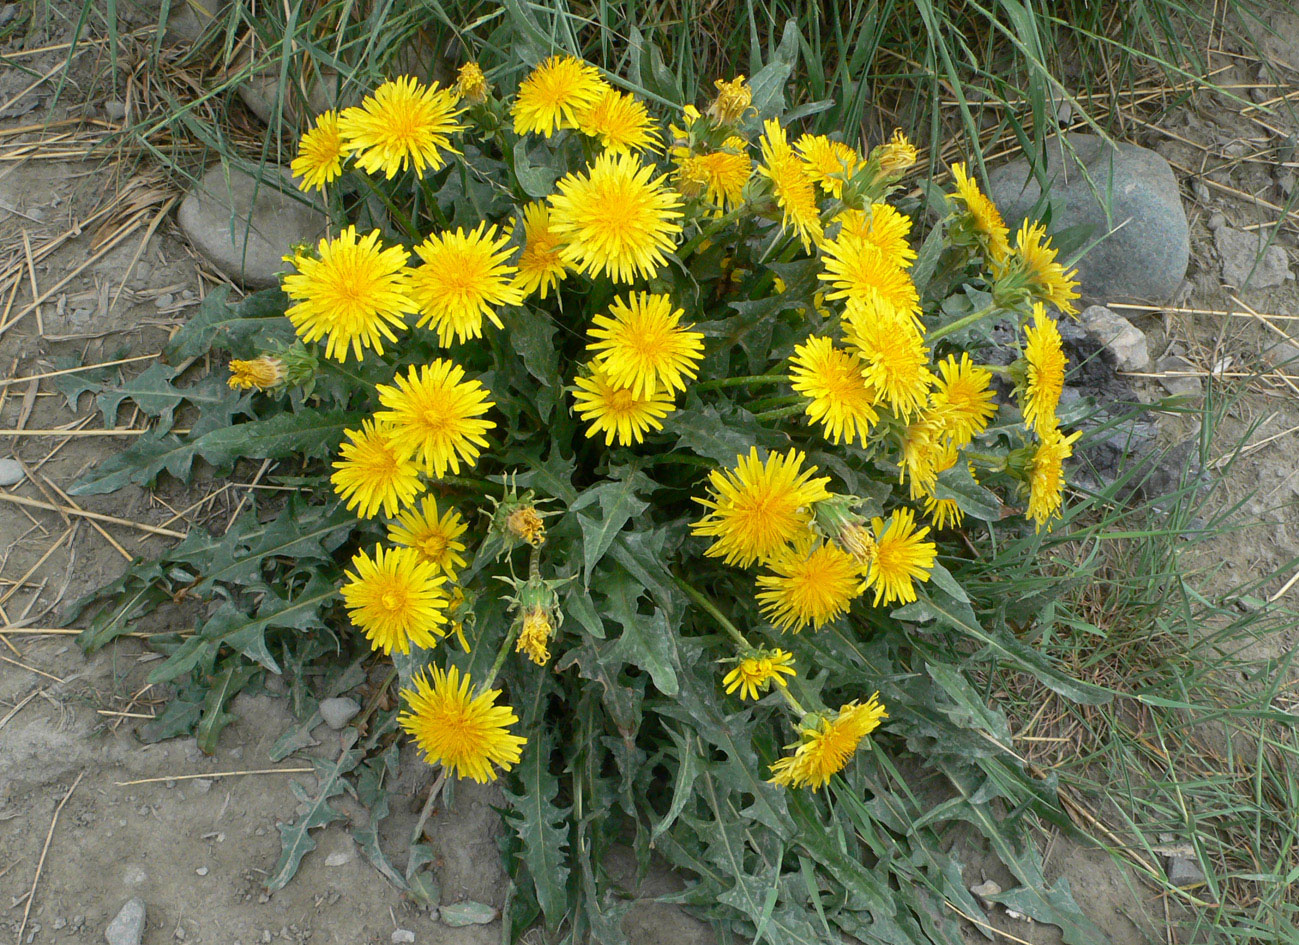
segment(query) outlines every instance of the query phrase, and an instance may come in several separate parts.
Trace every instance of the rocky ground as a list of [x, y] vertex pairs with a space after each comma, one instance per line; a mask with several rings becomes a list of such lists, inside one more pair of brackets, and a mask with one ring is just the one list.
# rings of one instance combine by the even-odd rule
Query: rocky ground
[[[295, 813], [289, 780], [312, 783], [308, 758], [336, 755], [342, 734], [323, 721], [308, 752], [272, 762], [270, 746], [294, 720], [276, 691], [241, 695], [214, 757], [203, 756], [191, 738], [144, 745], [137, 730], [159, 711], [162, 695], [144, 681], [155, 655], [131, 639], [86, 659], [59, 618], [67, 602], [117, 576], [131, 556], [151, 554], [195, 522], [227, 522], [256, 481], [256, 469], [239, 470], [233, 479], [73, 498], [67, 487], [144, 427], [132, 412], [77, 391], [82, 365], [103, 365], [124, 379], [146, 369], [170, 333], [216, 285], [265, 281], [287, 242], [310, 237], [320, 225], [314, 210], [266, 185], [258, 190], [252, 240], [234, 247], [229, 239], [230, 201], [238, 214], [244, 183], [214, 174], [188, 202], [147, 165], [107, 161], [94, 152], [125, 121], [128, 103], [74, 94], [91, 63], [75, 63], [71, 93], [54, 102], [51, 87], [66, 54], [66, 22], [9, 38], [4, 54], [25, 68], [0, 72], [0, 535], [0, 929], [22, 943], [161, 942], [472, 943], [501, 940], [492, 914], [506, 892], [496, 850], [493, 791], [464, 784], [432, 823], [444, 914], [419, 911], [378, 876], [347, 830], [366, 814], [346, 796], [338, 804], [352, 822], [322, 829], [296, 880], [272, 896], [261, 889], [280, 852], [277, 825]], [[1273, 46], [1275, 73], [1242, 55], [1221, 54], [1216, 79], [1259, 108], [1204, 94], [1164, 115], [1131, 118], [1128, 137], [1166, 159], [1171, 177], [1141, 184], [1163, 208], [1165, 229], [1142, 235], [1109, 262], [1125, 274], [1092, 274], [1092, 291], [1109, 309], [1089, 309], [1072, 339], [1078, 351], [1108, 350], [1099, 395], [1159, 403], [1162, 409], [1136, 436], [1138, 451], [1191, 442], [1202, 397], [1230, 399], [1207, 468], [1216, 474], [1236, 443], [1245, 445], [1215, 503], [1243, 503], [1239, 528], [1195, 544], [1205, 580], [1219, 589], [1281, 569], [1299, 556], [1299, 466], [1299, 293], [1293, 277], [1299, 213], [1288, 212], [1299, 167], [1293, 147], [1299, 125], [1291, 115], [1262, 109], [1299, 98], [1299, 63], [1285, 44]], [[1068, 876], [1076, 898], [1117, 943], [1163, 937], [1152, 893], [1099, 853], [1057, 838], [1048, 845], [1048, 874]], [[658, 878], [627, 922], [635, 943], [710, 941], [705, 929], [675, 909], [649, 901], [670, 879]], [[405, 755], [384, 842], [398, 851], [415, 822], [428, 771]], [[1002, 911], [995, 921], [1021, 942], [1051, 943], [1054, 931], [1018, 921]], [[1282, 572], [1254, 594], [1292, 605], [1299, 597]], [[1102, 480], [1123, 451], [1122, 443], [1087, 458]], [[971, 850], [969, 882], [1002, 882]], [[1296, 642], [1289, 635], [1259, 643], [1279, 655]], [[1191, 451], [1182, 447], [1162, 468], [1174, 472]], [[15, 15], [0, 4], [0, 28]]]

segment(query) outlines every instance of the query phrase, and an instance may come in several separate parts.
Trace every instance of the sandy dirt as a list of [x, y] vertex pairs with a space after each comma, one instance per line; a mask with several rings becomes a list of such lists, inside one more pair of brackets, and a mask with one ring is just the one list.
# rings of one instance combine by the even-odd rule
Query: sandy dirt
[[[316, 833], [317, 846], [287, 888], [268, 896], [261, 885], [280, 854], [277, 823], [294, 817], [293, 777], [311, 789], [311, 773], [283, 773], [338, 754], [340, 735], [322, 724], [312, 734], [318, 745], [276, 763], [268, 755], [273, 743], [294, 721], [280, 692], [258, 690], [239, 696], [215, 756], [205, 757], [190, 737], [147, 745], [137, 735], [166, 695], [144, 681], [156, 655], [132, 639], [85, 658], [60, 620], [65, 603], [121, 574], [129, 557], [154, 553], [190, 524], [228, 522], [255, 470], [238, 470], [230, 482], [208, 480], [70, 499], [63, 492], [85, 471], [121, 447], [127, 437], [95, 435], [106, 423], [89, 394], [71, 406], [50, 375], [66, 365], [112, 362], [124, 378], [142, 371], [186, 313], [223, 279], [198, 259], [174, 225], [174, 192], [160, 182], [86, 156], [88, 145], [111, 129], [100, 102], [67, 96], [51, 114], [47, 87], [38, 84], [31, 109], [0, 118], [0, 432], [0, 457], [21, 460], [28, 478], [0, 492], [0, 623], [5, 629], [0, 651], [0, 935], [27, 943], [94, 943], [126, 900], [138, 896], [148, 905], [145, 943], [386, 943], [406, 929], [421, 943], [499, 943], [500, 924], [451, 928], [408, 902], [369, 865], [349, 833], [367, 814], [350, 797], [337, 802], [348, 819]], [[1275, 224], [1280, 214], [1247, 198], [1286, 204], [1271, 132], [1247, 115], [1206, 96], [1130, 135], [1176, 164], [1192, 226], [1191, 289], [1175, 308], [1122, 311], [1147, 333], [1156, 358], [1173, 346], [1198, 371], [1238, 398], [1223, 422], [1217, 457], [1238, 437], [1252, 446], [1235, 464], [1218, 503], [1243, 502], [1239, 528], [1194, 548], [1218, 588], [1282, 568], [1299, 554], [1299, 465], [1299, 363], [1269, 374], [1262, 352], [1284, 333], [1299, 336], [1299, 321], [1251, 317], [1248, 310], [1299, 319], [1296, 283], [1238, 294], [1222, 285], [1209, 221], [1216, 211], [1235, 227]], [[429, 822], [443, 904], [472, 900], [499, 907], [507, 890], [497, 851], [494, 791], [465, 784]], [[1045, 839], [1049, 877], [1066, 876], [1083, 910], [1117, 942], [1165, 941], [1154, 893], [1097, 851], [1058, 836]], [[712, 941], [706, 928], [673, 908], [648, 901], [670, 878], [656, 877], [626, 925], [636, 943]], [[406, 751], [382, 837], [385, 851], [399, 863], [432, 773]], [[1055, 931], [997, 913], [999, 928], [1035, 945], [1058, 941]], [[44, 119], [90, 119], [63, 142], [30, 148], [57, 131], [16, 131]], [[966, 880], [1007, 882], [972, 846]], [[1277, 230], [1276, 242], [1297, 265], [1298, 213]], [[1164, 430], [1171, 443], [1195, 434], [1187, 417], [1168, 414]], [[1217, 80], [1257, 83], [1256, 66], [1244, 62]], [[59, 53], [24, 58], [37, 74], [56, 68]], [[129, 407], [108, 421], [118, 429], [144, 426]], [[1296, 642], [1288, 635], [1263, 643], [1279, 655]], [[0, 103], [21, 91], [8, 77], [0, 85]], [[1152, 399], [1163, 394], [1156, 377], [1139, 380]], [[1260, 597], [1278, 591], [1286, 573], [1259, 589]], [[1299, 126], [1268, 118], [1292, 135]]]

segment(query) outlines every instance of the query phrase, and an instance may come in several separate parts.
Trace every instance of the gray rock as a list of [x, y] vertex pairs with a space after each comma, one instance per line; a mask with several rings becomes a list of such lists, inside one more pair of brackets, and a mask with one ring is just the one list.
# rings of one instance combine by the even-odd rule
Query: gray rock
[[1140, 372], [1147, 370], [1151, 363], [1146, 336], [1127, 319], [1102, 306], [1097, 305], [1086, 308], [1080, 315], [1082, 323], [1089, 334], [1093, 336], [1114, 359], [1115, 366], [1119, 371]]
[[127, 111], [125, 104], [120, 101], [115, 100], [111, 100], [104, 103], [103, 107], [106, 117], [111, 121], [121, 121], [126, 117]]
[[1170, 394], [1185, 396], [1198, 396], [1202, 391], [1202, 382], [1199, 376], [1188, 376], [1186, 372], [1192, 372], [1197, 370], [1195, 366], [1185, 359], [1175, 354], [1161, 358], [1155, 366], [1159, 372], [1171, 373], [1171, 376], [1161, 376], [1158, 381]]
[[985, 910], [990, 909], [993, 904], [990, 897], [998, 895], [1003, 891], [999, 884], [993, 881], [989, 880], [977, 885], [970, 887], [970, 891], [978, 900]]
[[342, 730], [360, 711], [360, 706], [355, 700], [345, 697], [323, 699], [319, 706], [320, 715], [329, 727], [336, 731]]
[[416, 940], [415, 932], [404, 929], [397, 929], [391, 935], [391, 942], [395, 945], [403, 945], [403, 943], [414, 943]]
[[[1112, 147], [1096, 135], [1069, 134], [1066, 139], [1055, 137], [1048, 145], [1048, 192], [1039, 216], [1049, 210], [1054, 231], [1079, 226], [1092, 228], [1087, 242], [1103, 237], [1077, 265], [1083, 297], [1103, 301], [1164, 300], [1176, 292], [1186, 274], [1190, 250], [1188, 226], [1176, 178], [1166, 160], [1155, 152], [1125, 142]], [[989, 176], [990, 194], [1014, 231], [1042, 196], [1038, 181], [1032, 176], [1027, 158], [996, 168]], [[1064, 139], [1070, 144], [1077, 159], [1063, 148]]]
[[[201, 2], [172, 2], [169, 6], [164, 39], [168, 44], [192, 43], [200, 39], [208, 28], [221, 19], [231, 4], [231, 0], [201, 0]], [[125, 24], [136, 28], [160, 24], [161, 20], [161, 0], [118, 0], [116, 8], [119, 19]]]
[[109, 945], [140, 945], [146, 921], [146, 907], [143, 900], [137, 897], [127, 901], [105, 930], [105, 938]]
[[1205, 882], [1205, 876], [1196, 859], [1180, 856], [1168, 857], [1166, 864], [1166, 872], [1169, 883], [1174, 886], [1182, 887], [1200, 884]]
[[25, 477], [25, 473], [20, 463], [13, 459], [0, 459], [0, 487], [12, 486], [22, 482]]
[[[238, 87], [239, 98], [264, 123], [270, 125], [275, 114], [280, 70], [276, 69], [250, 74]], [[307, 82], [306, 103], [309, 113], [305, 118], [311, 120], [321, 113], [337, 106], [338, 75], [336, 71], [322, 66], [318, 77], [314, 77]], [[283, 118], [293, 124], [299, 123], [298, 107], [302, 96], [290, 91], [280, 106]]]
[[[1299, 347], [1286, 342], [1279, 342], [1266, 349], [1262, 353], [1263, 360], [1270, 367], [1276, 369], [1283, 369], [1288, 373], [1299, 373]], [[3, 484], [3, 472], [0, 470], [0, 484]], [[0, 461], [1, 470], [3, 461]]]
[[259, 181], [245, 173], [217, 164], [208, 169], [196, 188], [182, 202], [178, 215], [181, 228], [200, 253], [228, 275], [254, 288], [278, 285], [277, 273], [286, 268], [282, 258], [296, 243], [313, 243], [323, 232], [326, 220], [324, 214], [297, 191], [287, 170], [268, 167], [266, 179]]
[[1267, 247], [1267, 238], [1261, 233], [1250, 233], [1223, 226], [1214, 231], [1215, 245], [1222, 261], [1221, 269], [1223, 281], [1239, 289], [1276, 287], [1292, 277], [1288, 264], [1288, 256], [1283, 247], [1274, 244]]

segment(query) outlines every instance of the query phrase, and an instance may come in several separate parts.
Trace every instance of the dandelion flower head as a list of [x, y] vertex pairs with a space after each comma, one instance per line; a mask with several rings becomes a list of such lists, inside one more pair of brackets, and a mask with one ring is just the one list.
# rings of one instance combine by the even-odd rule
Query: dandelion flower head
[[373, 558], [363, 550], [354, 556], [341, 591], [345, 606], [353, 623], [362, 631], [374, 649], [388, 655], [409, 653], [412, 645], [426, 649], [434, 647], [445, 632], [448, 598], [443, 586], [445, 580], [432, 565], [421, 560], [415, 550], [407, 548], [385, 549], [377, 544]]
[[774, 684], [783, 687], [787, 685], [784, 676], [796, 676], [793, 655], [785, 650], [772, 648], [759, 651], [743, 658], [723, 677], [723, 684], [726, 694], [730, 695], [739, 690], [741, 700], [758, 699]]
[[372, 518], [382, 509], [386, 515], [393, 516], [403, 506], [408, 504], [424, 490], [417, 464], [394, 443], [391, 432], [385, 425], [364, 419], [359, 430], [345, 430], [347, 441], [340, 448], [340, 459], [333, 463], [334, 472], [330, 478], [336, 492], [346, 503], [346, 508], [362, 518]]
[[829, 338], [815, 336], [796, 348], [790, 360], [790, 379], [793, 389], [807, 400], [806, 413], [810, 420], [821, 424], [827, 438], [837, 445], [843, 440], [850, 444], [856, 440], [864, 445], [869, 431], [880, 420], [876, 409], [877, 393], [863, 375], [864, 364], [856, 354], [838, 349]]
[[422, 464], [426, 473], [441, 477], [449, 468], [454, 475], [459, 473], [461, 460], [471, 466], [476, 463], [481, 448], [487, 446], [485, 435], [496, 424], [481, 417], [495, 404], [488, 399], [489, 393], [477, 379], [467, 380], [461, 367], [446, 359], [438, 359], [421, 367], [411, 366], [405, 376], [397, 375], [394, 386], [380, 385], [376, 387], [383, 410], [375, 414], [377, 419], [391, 424], [393, 442]]
[[328, 110], [317, 117], [314, 125], [300, 140], [297, 155], [290, 166], [291, 173], [300, 180], [300, 189], [307, 191], [314, 189], [323, 191], [325, 186], [341, 176], [345, 153], [339, 129], [339, 120], [337, 111]]
[[827, 193], [837, 198], [842, 198], [845, 181], [861, 167], [862, 160], [855, 150], [845, 143], [833, 140], [824, 135], [803, 134], [794, 145], [803, 159], [810, 177]]
[[958, 449], [966, 446], [983, 431], [996, 412], [990, 372], [973, 364], [967, 352], [962, 352], [960, 359], [950, 355], [938, 364], [939, 377], [935, 382], [931, 395], [929, 411], [937, 420]]
[[867, 736], [876, 729], [887, 714], [876, 693], [864, 704], [853, 703], [842, 706], [834, 718], [819, 717], [810, 727], [805, 725], [800, 731], [800, 742], [786, 747], [795, 754], [778, 760], [770, 767], [773, 775], [769, 782], [787, 787], [811, 787], [814, 793], [827, 784], [833, 775], [844, 768]]
[[635, 292], [613, 299], [608, 315], [596, 315], [587, 333], [593, 340], [587, 347], [612, 383], [629, 389], [636, 397], [647, 398], [661, 390], [669, 393], [686, 390], [686, 379], [695, 377], [703, 349], [703, 335], [679, 324], [684, 312], [674, 308], [670, 296], [656, 293]]
[[1051, 519], [1060, 516], [1063, 503], [1064, 474], [1062, 463], [1072, 455], [1072, 446], [1082, 434], [1079, 430], [1066, 437], [1056, 426], [1043, 435], [1029, 463], [1029, 490], [1028, 517], [1035, 522], [1036, 530], [1040, 531], [1044, 525], [1050, 530]]
[[545, 60], [521, 83], [511, 109], [515, 133], [521, 135], [527, 133], [541, 134], [548, 138], [558, 129], [578, 127], [578, 114], [594, 103], [608, 87], [595, 67], [571, 56], [557, 55]]
[[410, 77], [401, 77], [382, 84], [357, 107], [345, 109], [339, 117], [339, 133], [348, 152], [355, 155], [358, 166], [371, 175], [382, 171], [388, 180], [409, 166], [421, 178], [426, 169], [436, 171], [445, 163], [442, 151], [457, 153], [449, 137], [465, 128], [457, 119], [463, 110], [453, 89], [441, 89], [436, 81], [427, 87]]
[[848, 611], [852, 601], [859, 596], [861, 581], [859, 568], [852, 556], [832, 543], [814, 543], [810, 535], [773, 554], [765, 564], [771, 573], [759, 575], [757, 599], [765, 616], [782, 631], [801, 631], [809, 626], [818, 629]]
[[629, 446], [641, 443], [646, 433], [663, 429], [662, 419], [675, 410], [671, 389], [661, 388], [653, 393], [638, 395], [630, 388], [615, 382], [601, 363], [588, 364], [588, 373], [575, 378], [574, 410], [588, 425], [586, 436], [593, 437], [604, 433], [606, 447], [616, 440], [620, 446]]
[[901, 507], [893, 513], [887, 523], [879, 518], [872, 519], [872, 525], [875, 531], [875, 551], [867, 570], [865, 585], [875, 593], [873, 604], [877, 606], [899, 602], [904, 604], [916, 601], [915, 581], [927, 582], [936, 559], [936, 544], [924, 540], [930, 531], [928, 526], [916, 528], [913, 511]]
[[[557, 291], [558, 283], [566, 278], [568, 269], [561, 252], [562, 242], [552, 228], [549, 208], [545, 202], [536, 201], [526, 205], [522, 210], [523, 224], [523, 247], [517, 261], [516, 283], [526, 296], [536, 292], [541, 299], [545, 299], [553, 288]], [[514, 239], [517, 226], [517, 221], [510, 231], [510, 239]]]
[[772, 193], [782, 214], [782, 225], [785, 231], [797, 234], [805, 249], [809, 249], [823, 239], [823, 227], [817, 202], [815, 184], [803, 161], [789, 144], [785, 130], [775, 118], [764, 122], [764, 133], [759, 143], [763, 161], [758, 171], [770, 181]]
[[514, 279], [515, 267], [507, 263], [509, 235], [497, 236], [496, 227], [481, 224], [467, 234], [463, 229], [430, 236], [414, 249], [424, 263], [410, 272], [410, 295], [421, 313], [416, 327], [430, 326], [435, 329], [443, 346], [481, 336], [484, 316], [498, 328], [504, 327], [496, 312], [496, 307], [522, 304], [524, 292]]
[[508, 770], [519, 762], [526, 738], [510, 734], [510, 727], [518, 723], [518, 717], [508, 705], [495, 705], [501, 690], [492, 689], [473, 695], [469, 675], [461, 676], [455, 665], [445, 671], [435, 666], [416, 675], [412, 680], [413, 688], [400, 690], [406, 709], [398, 715], [399, 725], [412, 736], [429, 763], [439, 763], [453, 777], [468, 777], [479, 783], [497, 780], [497, 768]]
[[398, 514], [397, 519], [388, 525], [388, 540], [396, 545], [413, 548], [421, 560], [432, 564], [438, 572], [444, 574], [452, 581], [456, 580], [458, 571], [467, 564], [463, 554], [467, 547], [461, 539], [468, 527], [456, 509], [450, 508], [440, 516], [436, 499], [430, 496], [424, 499], [419, 510], [409, 509]]
[[1025, 328], [1026, 381], [1021, 394], [1021, 409], [1026, 425], [1042, 437], [1057, 425], [1056, 413], [1064, 382], [1067, 361], [1062, 348], [1062, 339], [1055, 322], [1046, 313], [1041, 303], [1035, 303], [1032, 314], [1033, 323]]
[[660, 146], [660, 133], [644, 104], [631, 95], [607, 87], [598, 99], [578, 114], [578, 128], [586, 136], [598, 139], [605, 150], [615, 152], [657, 150]]
[[955, 192], [953, 196], [968, 214], [971, 228], [985, 249], [988, 259], [996, 263], [1002, 262], [1010, 252], [1008, 228], [993, 201], [982, 193], [976, 181], [967, 175], [965, 163], [957, 163], [952, 170], [955, 183]]

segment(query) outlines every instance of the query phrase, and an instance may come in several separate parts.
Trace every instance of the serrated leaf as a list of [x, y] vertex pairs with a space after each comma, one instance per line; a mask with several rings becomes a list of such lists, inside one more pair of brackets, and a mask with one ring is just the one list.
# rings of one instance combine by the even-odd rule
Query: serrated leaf
[[95, 466], [68, 488], [69, 494], [75, 496], [104, 494], [116, 491], [131, 483], [150, 485], [163, 470], [183, 481], [188, 481], [195, 454], [195, 443], [171, 434], [151, 430], [140, 437], [127, 449], [108, 458]]
[[178, 694], [171, 699], [159, 716], [142, 727], [140, 734], [141, 740], [150, 744], [171, 738], [190, 734], [198, 724], [202, 713], [203, 702], [201, 698], [187, 694]]
[[258, 668], [231, 661], [224, 669], [219, 671], [208, 689], [196, 733], [196, 744], [207, 755], [214, 754], [220, 732], [237, 717], [225, 710], [225, 706], [258, 672]]
[[439, 916], [443, 924], [452, 927], [463, 927], [471, 925], [484, 925], [493, 922], [499, 914], [496, 908], [486, 904], [472, 900], [466, 900], [455, 904], [439, 906]]
[[752, 105], [759, 121], [780, 115], [784, 110], [784, 89], [791, 75], [797, 60], [799, 47], [799, 29], [796, 21], [791, 18], [786, 23], [779, 46], [773, 52], [767, 64], [753, 75], [749, 83], [752, 93]]
[[696, 403], [677, 411], [665, 418], [665, 430], [678, 436], [678, 445], [721, 466], [733, 466], [738, 456], [747, 454], [752, 445], [774, 447], [787, 442], [787, 437], [753, 421], [750, 413], [731, 407], [724, 411], [714, 404], [700, 404]]
[[200, 357], [215, 347], [230, 350], [255, 337], [289, 339], [292, 335], [292, 327], [283, 317], [289, 300], [279, 288], [268, 289], [252, 294], [234, 305], [227, 304], [228, 289], [220, 285], [208, 295], [194, 312], [190, 313], [180, 330], [173, 336], [164, 350], [164, 357], [175, 365], [188, 358]]
[[528, 196], [535, 199], [545, 198], [553, 192], [555, 183], [559, 176], [559, 172], [552, 162], [547, 160], [545, 154], [541, 158], [541, 162], [535, 164], [531, 161], [528, 151], [530, 139], [521, 137], [515, 144], [513, 151], [515, 175], [520, 185]]
[[69, 622], [76, 619], [88, 608], [101, 603], [100, 609], [96, 611], [89, 626], [78, 635], [77, 642], [85, 652], [92, 653], [118, 636], [129, 632], [131, 619], [151, 611], [170, 596], [166, 588], [162, 566], [158, 562], [136, 559], [121, 577], [74, 603], [63, 618]]
[[998, 497], [978, 483], [971, 474], [967, 464], [960, 462], [939, 474], [935, 492], [936, 498], [955, 501], [957, 505], [965, 514], [982, 521], [993, 522], [998, 521], [1002, 514], [1002, 504]]
[[609, 616], [622, 625], [622, 632], [607, 653], [607, 658], [627, 662], [650, 674], [656, 688], [666, 696], [675, 696], [679, 690], [677, 674], [678, 657], [674, 635], [663, 611], [656, 607], [651, 615], [640, 615], [637, 603], [644, 589], [627, 575], [620, 574], [600, 582], [600, 590], [606, 597]]
[[265, 888], [271, 892], [283, 888], [296, 873], [303, 857], [316, 847], [316, 842], [309, 832], [344, 818], [328, 801], [344, 791], [345, 783], [342, 777], [351, 771], [361, 759], [363, 752], [349, 744], [334, 761], [313, 759], [318, 785], [315, 795], [309, 795], [298, 781], [291, 782], [291, 789], [300, 802], [295, 820], [289, 824], [279, 823], [282, 848], [281, 856], [274, 870], [265, 882]]
[[566, 820], [571, 811], [570, 807], [561, 808], [555, 804], [560, 782], [549, 770], [549, 759], [554, 746], [553, 739], [543, 726], [538, 726], [524, 749], [514, 774], [520, 786], [519, 792], [504, 791], [510, 802], [509, 823], [520, 842], [519, 857], [525, 864], [539, 904], [550, 927], [555, 928], [567, 914], [569, 907], [567, 885], [570, 868], [568, 863]]
[[321, 456], [338, 448], [346, 428], [358, 426], [362, 418], [360, 414], [334, 410], [294, 414], [282, 413], [265, 420], [255, 420], [213, 430], [195, 440], [195, 448], [207, 460], [220, 467], [226, 467], [243, 458], [280, 459], [299, 453], [308, 456]]
[[119, 409], [123, 400], [130, 399], [148, 416], [160, 419], [158, 430], [165, 431], [171, 428], [173, 412], [183, 399], [183, 391], [177, 389], [172, 383], [177, 369], [157, 361], [144, 371], [120, 384], [99, 393], [95, 400], [102, 414], [105, 426], [109, 428], [116, 426]]
[[302, 748], [313, 747], [320, 743], [311, 735], [311, 731], [323, 721], [319, 711], [315, 711], [306, 721], [292, 726], [279, 737], [268, 754], [269, 760], [277, 763]]
[[[588, 586], [595, 566], [604, 556], [620, 531], [634, 515], [638, 515], [648, 507], [648, 503], [637, 497], [637, 492], [649, 492], [655, 484], [639, 471], [633, 471], [624, 478], [605, 481], [585, 491], [570, 506], [570, 511], [576, 512], [583, 538], [584, 583]], [[597, 503], [601, 514], [597, 516], [588, 508]]]
[[689, 733], [681, 733], [671, 728], [667, 728], [668, 733], [676, 747], [677, 768], [674, 780], [672, 800], [662, 819], [653, 827], [649, 842], [652, 847], [658, 838], [671, 827], [693, 795], [694, 784], [701, 771], [700, 759], [693, 746], [694, 741]]

